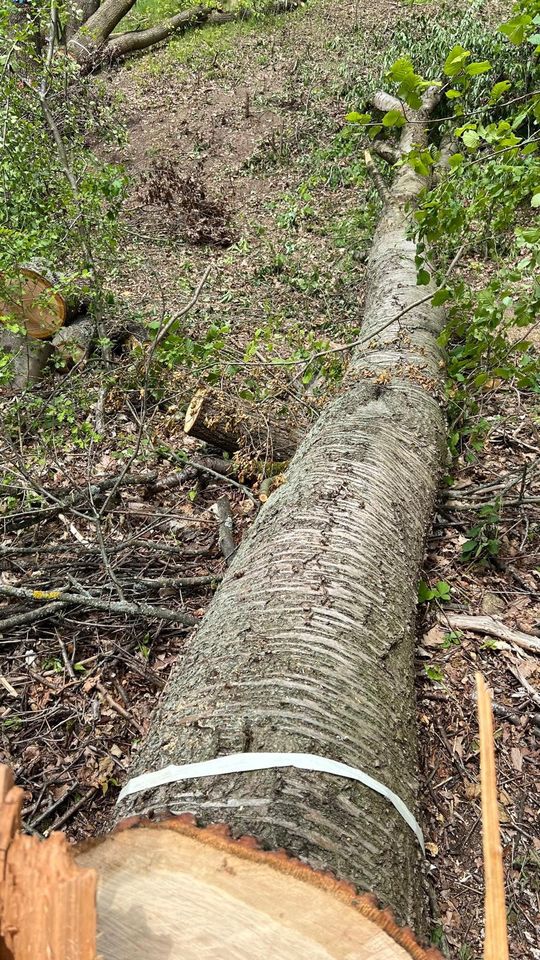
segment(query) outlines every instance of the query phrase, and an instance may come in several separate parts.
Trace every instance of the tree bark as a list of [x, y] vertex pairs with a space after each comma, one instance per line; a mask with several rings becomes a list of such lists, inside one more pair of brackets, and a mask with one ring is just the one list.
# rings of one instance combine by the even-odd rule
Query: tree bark
[[[285, 482], [266, 503], [238, 550], [202, 624], [177, 665], [134, 764], [132, 774], [236, 752], [279, 751], [312, 753], [349, 763], [389, 786], [413, 811], [416, 803], [416, 745], [414, 689], [414, 628], [418, 575], [445, 454], [445, 424], [439, 401], [443, 364], [437, 341], [445, 316], [427, 300], [435, 287], [417, 287], [414, 244], [408, 237], [412, 205], [426, 182], [406, 164], [400, 167], [387, 198], [370, 254], [362, 342], [356, 347], [341, 394], [329, 403], [293, 458]], [[273, 848], [282, 847], [317, 868], [327, 868], [365, 890], [371, 890], [419, 931], [423, 922], [423, 890], [418, 843], [411, 829], [388, 802], [360, 784], [328, 775], [286, 768], [181, 782], [123, 799], [118, 818], [151, 810], [191, 811], [202, 823], [225, 820], [235, 833], [249, 833]], [[427, 119], [437, 101], [428, 94], [423, 107], [401, 131], [400, 154], [427, 143]]]
[[67, 48], [69, 53], [82, 65], [90, 64], [100, 57], [99, 55], [113, 30], [127, 14], [135, 4], [136, 0], [105, 0], [75, 34], [70, 39]]
[[98, 10], [100, 6], [100, 0], [74, 0], [73, 6], [74, 8], [69, 17], [66, 28], [66, 40], [69, 41], [75, 34]]
[[306, 432], [306, 427], [298, 426], [282, 422], [278, 418], [266, 416], [261, 406], [253, 404], [215, 389], [199, 390], [189, 405], [186, 415], [184, 429], [186, 434], [201, 440], [219, 449], [232, 453], [239, 451], [250, 456], [275, 461], [287, 461], [292, 458]]

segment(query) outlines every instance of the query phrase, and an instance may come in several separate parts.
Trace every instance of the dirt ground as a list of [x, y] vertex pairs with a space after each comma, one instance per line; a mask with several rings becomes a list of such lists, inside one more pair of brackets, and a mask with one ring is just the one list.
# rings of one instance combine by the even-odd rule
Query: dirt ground
[[[182, 308], [208, 265], [212, 269], [154, 388], [155, 398], [140, 415], [141, 383], [136, 377], [107, 394], [107, 438], [89, 449], [74, 440], [67, 454], [49, 446], [52, 463], [40, 475], [59, 489], [84, 481], [90, 469], [95, 483], [126, 463], [137, 440], [153, 479], [120, 491], [104, 527], [109, 561], [126, 600], [140, 600], [137, 582], [154, 581], [152, 600], [202, 617], [213, 590], [207, 583], [181, 591], [156, 579], [223, 574], [212, 505], [220, 495], [229, 497], [238, 540], [256, 512], [242, 489], [189, 469], [186, 459], [198, 455], [198, 444], [185, 439], [182, 429], [184, 406], [204, 377], [204, 349], [215, 381], [214, 339], [222, 340], [220, 377], [247, 393], [263, 376], [269, 383], [269, 402], [284, 401], [308, 422], [319, 406], [316, 391], [308, 400], [284, 371], [246, 367], [245, 355], [262, 357], [279, 342], [285, 353], [353, 338], [360, 324], [365, 260], [378, 207], [359, 157], [334, 150], [346, 111], [358, 108], [362, 89], [368, 89], [397, 19], [416, 10], [387, 0], [370, 7], [324, 0], [289, 15], [256, 23], [206, 29], [115, 68], [100, 81], [119, 98], [129, 133], [125, 146], [101, 148], [108, 158], [124, 164], [133, 181], [127, 214], [127, 238], [114, 281], [116, 291], [146, 323]], [[540, 957], [537, 927], [540, 903], [540, 840], [538, 830], [538, 740], [540, 705], [538, 657], [516, 644], [448, 626], [455, 612], [501, 617], [506, 625], [540, 638], [540, 404], [509, 385], [493, 385], [485, 392], [485, 447], [451, 467], [453, 480], [444, 487], [426, 555], [425, 581], [450, 585], [450, 599], [419, 606], [418, 697], [421, 808], [427, 844], [434, 942], [449, 956], [470, 960], [481, 956], [483, 893], [474, 674], [481, 669], [493, 689], [496, 708], [496, 744], [512, 958]], [[174, 659], [189, 641], [186, 629], [164, 621], [148, 630], [136, 621], [77, 609], [57, 620], [17, 627], [11, 633], [2, 673], [12, 690], [1, 697], [2, 752], [28, 793], [24, 824], [37, 833], [64, 827], [75, 840], [106, 826], [134, 744], [143, 734]], [[34, 550], [0, 559], [4, 583], [28, 577], [35, 589], [52, 581], [81, 583], [107, 597], [115, 595], [100, 554], [80, 547], [96, 535], [87, 513], [56, 519], [17, 538], [15, 546]], [[477, 535], [501, 539], [496, 562], [464, 563], [461, 552], [482, 506], [495, 501], [498, 516]], [[159, 491], [155, 483], [177, 469], [183, 477], [174, 488]], [[72, 397], [85, 386], [74, 377]], [[36, 541], [51, 548], [35, 555]], [[114, 552], [120, 541], [134, 546]]]

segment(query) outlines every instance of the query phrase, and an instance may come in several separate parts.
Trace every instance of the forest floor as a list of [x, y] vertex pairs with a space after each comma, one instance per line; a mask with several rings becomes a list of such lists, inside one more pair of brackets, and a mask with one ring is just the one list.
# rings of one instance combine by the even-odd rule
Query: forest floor
[[[2, 402], [6, 422], [17, 435], [13, 497], [21, 499], [21, 470], [27, 471], [21, 508], [31, 505], [31, 492], [46, 487], [61, 503], [72, 488], [82, 492], [80, 501], [23, 530], [7, 527], [0, 553], [0, 584], [51, 590], [51, 585], [121, 603], [150, 603], [201, 619], [224, 567], [212, 505], [224, 495], [231, 505], [237, 542], [256, 514], [261, 477], [239, 476], [240, 485], [192, 467], [202, 447], [182, 434], [185, 408], [200, 383], [226, 384], [229, 391], [263, 398], [269, 407], [309, 423], [340, 381], [346, 351], [321, 369], [316, 388], [307, 393], [297, 372], [271, 362], [277, 355], [305, 358], [314, 350], [353, 340], [360, 326], [365, 262], [379, 205], [359, 155], [339, 138], [347, 111], [361, 108], [384, 68], [384, 50], [398, 42], [401, 17], [434, 17], [436, 6], [411, 7], [387, 0], [371, 5], [323, 0], [281, 17], [204, 29], [130, 61], [97, 81], [118, 101], [129, 135], [122, 145], [98, 145], [104, 157], [124, 165], [131, 178], [123, 253], [110, 278], [128, 313], [155, 327], [186, 304], [207, 268], [211, 268], [196, 303], [149, 371], [136, 338], [115, 357], [114, 377], [107, 382], [104, 432], [91, 426], [103, 373], [97, 363], [34, 387], [22, 404], [9, 397]], [[481, 957], [483, 904], [478, 751], [474, 674], [480, 669], [495, 692], [497, 758], [512, 958], [540, 957], [537, 928], [540, 900], [540, 841], [538, 827], [539, 658], [518, 644], [450, 626], [455, 613], [494, 616], [510, 627], [540, 638], [540, 401], [508, 384], [491, 382], [481, 404], [477, 445], [451, 465], [428, 545], [424, 577], [429, 585], [443, 584], [442, 596], [419, 606], [418, 677], [422, 819], [426, 836], [434, 943], [461, 960]], [[172, 664], [189, 640], [189, 629], [166, 619], [142, 619], [72, 604], [34, 623], [15, 626], [3, 634], [0, 719], [2, 754], [27, 792], [25, 826], [40, 834], [63, 826], [75, 840], [106, 826], [134, 744], [143, 734]], [[490, 264], [464, 256], [457, 269], [480, 277]], [[112, 497], [87, 488], [113, 477], [119, 478]], [[477, 540], [480, 562], [463, 561], [463, 544]], [[203, 575], [215, 582], [180, 585], [169, 581]], [[141, 473], [139, 482], [126, 487], [122, 472]]]

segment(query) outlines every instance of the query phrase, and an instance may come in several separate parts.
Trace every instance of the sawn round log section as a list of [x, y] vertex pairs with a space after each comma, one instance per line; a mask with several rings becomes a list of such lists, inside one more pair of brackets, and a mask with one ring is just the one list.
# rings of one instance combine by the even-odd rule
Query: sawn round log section
[[263, 852], [251, 837], [233, 841], [221, 825], [199, 830], [190, 816], [181, 816], [158, 824], [127, 822], [119, 831], [74, 851], [78, 867], [92, 868], [98, 873], [98, 948], [103, 960], [267, 960], [431, 960], [442, 960], [437, 951], [422, 949], [408, 929], [400, 928], [389, 911], [380, 911], [371, 896], [359, 896], [351, 885], [339, 882], [329, 873], [318, 873], [282, 852]]
[[65, 324], [67, 310], [66, 303], [62, 295], [54, 289], [54, 280], [31, 266], [22, 266], [15, 278], [0, 278], [0, 313], [13, 318], [21, 324], [27, 336], [33, 339], [49, 339]]
[[292, 458], [306, 432], [306, 426], [293, 425], [268, 416], [264, 408], [215, 389], [201, 389], [195, 394], [186, 413], [184, 428], [186, 434], [201, 440], [215, 447], [230, 453], [241, 451], [251, 458], [255, 456], [261, 460], [287, 461]]

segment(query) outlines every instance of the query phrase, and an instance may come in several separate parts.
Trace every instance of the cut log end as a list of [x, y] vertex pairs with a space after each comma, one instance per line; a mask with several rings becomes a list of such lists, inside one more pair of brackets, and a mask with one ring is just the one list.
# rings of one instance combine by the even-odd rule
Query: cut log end
[[196, 424], [205, 398], [206, 390], [199, 390], [192, 399], [187, 409], [185, 417], [184, 430], [187, 435], [189, 435]]
[[185, 433], [212, 446], [230, 453], [240, 452], [245, 455], [266, 461], [289, 461], [306, 433], [306, 425], [299, 423], [292, 424], [270, 415], [255, 404], [216, 389], [200, 389], [194, 396], [187, 409], [184, 426]]
[[180, 816], [159, 824], [126, 822], [125, 828], [80, 850], [76, 857], [77, 864], [98, 872], [98, 944], [105, 960], [198, 960], [219, 956], [221, 960], [344, 960], [406, 960], [410, 957], [420, 960], [439, 956], [436, 951], [424, 951], [408, 929], [398, 928], [389, 912], [379, 910], [369, 895], [358, 896], [352, 886], [337, 881], [329, 874], [320, 874], [282, 852], [264, 853], [249, 837], [233, 842], [223, 827], [196, 828], [190, 816]]
[[33, 836], [23, 836], [20, 831], [24, 791], [14, 785], [10, 769], [2, 765], [0, 769], [0, 957], [4, 960], [34, 960], [47, 957], [57, 960], [96, 960], [96, 873], [92, 870], [82, 869], [74, 863], [67, 838], [62, 833], [54, 833], [44, 842]]
[[33, 339], [49, 339], [64, 325], [66, 318], [66, 303], [62, 295], [55, 290], [53, 281], [44, 274], [29, 266], [20, 267], [18, 276], [13, 278], [2, 278], [0, 290], [0, 314], [10, 317], [22, 325], [27, 336]]

